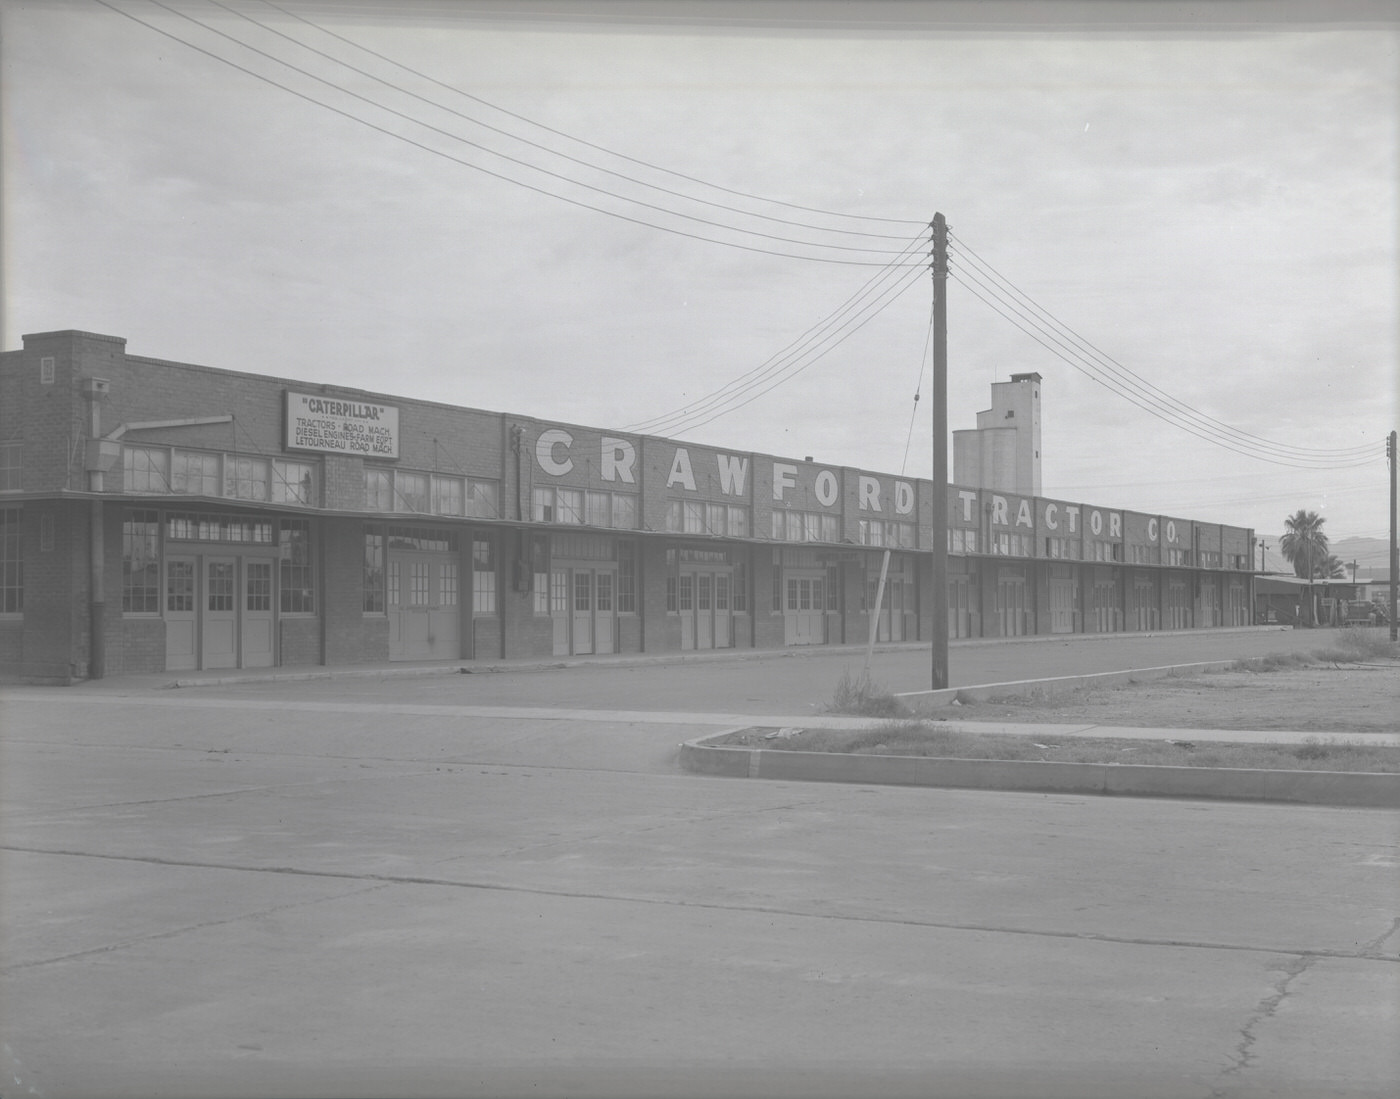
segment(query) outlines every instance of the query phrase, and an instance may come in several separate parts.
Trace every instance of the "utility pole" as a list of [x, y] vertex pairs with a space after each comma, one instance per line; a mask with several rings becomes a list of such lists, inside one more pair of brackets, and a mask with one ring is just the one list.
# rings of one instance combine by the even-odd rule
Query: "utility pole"
[[932, 535], [933, 540], [932, 617], [932, 689], [941, 690], [949, 687], [948, 648], [947, 517], [948, 499], [947, 438], [947, 323], [946, 297], [947, 275], [947, 224], [943, 214], [935, 213], [932, 223], [933, 332], [932, 336], [933, 378], [933, 496]]
[[1400, 462], [1400, 449], [1397, 445], [1397, 433], [1392, 430], [1387, 441], [1387, 451], [1389, 468], [1390, 524], [1389, 571], [1389, 635], [1392, 642], [1397, 641], [1397, 592], [1400, 588], [1400, 543], [1397, 539], [1397, 466]]
[[1265, 571], [1265, 561], [1266, 557], [1267, 543], [1261, 539], [1259, 544], [1260, 554], [1260, 566], [1259, 570], [1261, 573]]

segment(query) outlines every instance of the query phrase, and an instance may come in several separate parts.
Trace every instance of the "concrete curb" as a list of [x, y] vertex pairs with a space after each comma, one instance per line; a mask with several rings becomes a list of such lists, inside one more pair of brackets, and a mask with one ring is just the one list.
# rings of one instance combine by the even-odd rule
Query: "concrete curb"
[[1236, 665], [1238, 660], [1221, 660], [1069, 676], [900, 693], [894, 696], [902, 700], [936, 706], [948, 706], [954, 703], [979, 702], [1008, 697], [1048, 697], [1090, 686], [1109, 686], [1226, 671]]
[[1083, 764], [1034, 761], [1002, 761], [767, 750], [711, 743], [740, 729], [735, 728], [683, 742], [678, 758], [683, 769], [700, 774], [795, 781], [817, 781], [1145, 797], [1208, 798], [1367, 808], [1400, 809], [1400, 773], [1360, 773], [1282, 770], [1226, 769], [1122, 764]]

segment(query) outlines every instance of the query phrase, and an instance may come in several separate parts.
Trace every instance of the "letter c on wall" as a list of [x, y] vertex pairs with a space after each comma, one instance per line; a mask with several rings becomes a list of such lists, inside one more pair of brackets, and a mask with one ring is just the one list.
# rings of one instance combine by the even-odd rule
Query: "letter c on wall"
[[572, 435], [561, 429], [550, 429], [541, 433], [536, 443], [535, 450], [538, 464], [545, 473], [555, 476], [566, 475], [573, 467], [572, 459], [567, 457], [562, 461], [556, 460], [553, 453], [555, 447], [562, 446], [567, 449], [572, 443]]

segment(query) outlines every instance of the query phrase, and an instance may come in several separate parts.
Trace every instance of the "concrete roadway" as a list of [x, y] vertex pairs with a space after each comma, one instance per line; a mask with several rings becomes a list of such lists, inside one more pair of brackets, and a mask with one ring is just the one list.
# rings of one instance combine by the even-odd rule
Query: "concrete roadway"
[[[676, 743], [710, 729], [706, 709], [791, 709], [817, 676], [822, 701], [850, 653], [819, 657], [414, 678], [397, 676], [157, 690], [118, 679], [65, 690], [12, 688], [0, 693], [0, 1024], [5, 1096], [78, 1096], [1027, 1096], [1395, 1096], [1400, 1084], [1400, 815], [1373, 811], [729, 780], [678, 773]], [[988, 646], [987, 658], [1021, 669], [1089, 649], [1082, 672], [1118, 645]], [[670, 709], [668, 721], [617, 723], [602, 709]], [[580, 707], [571, 718], [530, 715], [564, 696]], [[463, 716], [488, 700], [515, 715]]]

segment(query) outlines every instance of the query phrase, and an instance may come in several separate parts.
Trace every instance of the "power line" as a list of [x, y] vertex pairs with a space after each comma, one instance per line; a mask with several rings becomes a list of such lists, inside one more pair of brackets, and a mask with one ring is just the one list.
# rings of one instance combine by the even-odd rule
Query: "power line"
[[1375, 460], [1373, 447], [1360, 447], [1342, 451], [1308, 452], [1274, 443], [1254, 444], [1216, 426], [1205, 417], [1191, 418], [1149, 391], [1113, 374], [1104, 374], [1095, 361], [1087, 358], [1073, 345], [1026, 313], [974, 269], [964, 269], [963, 274], [950, 268], [950, 276], [974, 296], [1070, 366], [1157, 418], [1201, 439], [1237, 453], [1264, 461], [1299, 468], [1346, 468], [1369, 464]]
[[1325, 457], [1357, 456], [1373, 451], [1371, 446], [1360, 446], [1338, 450], [1300, 447], [1290, 444], [1279, 444], [1233, 427], [1174, 397], [1104, 353], [1042, 307], [983, 260], [960, 240], [960, 253], [969, 256], [980, 273], [985, 272], [1004, 302], [1007, 290], [1017, 299], [1009, 303], [1024, 316], [1028, 316], [1019, 303], [1024, 302], [1035, 313], [1049, 321], [1050, 328], [1040, 324], [1034, 317], [1027, 317], [1044, 331], [1065, 334], [1070, 341], [1127, 384], [1155, 401], [1162, 401], [1162, 407], [1173, 406], [1187, 417], [1202, 424], [1220, 429], [1246, 442], [1288, 453], [1305, 453]]

